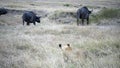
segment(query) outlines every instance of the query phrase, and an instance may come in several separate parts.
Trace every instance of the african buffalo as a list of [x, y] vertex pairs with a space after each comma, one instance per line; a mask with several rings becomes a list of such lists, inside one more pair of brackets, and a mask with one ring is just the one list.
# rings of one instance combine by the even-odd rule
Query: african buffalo
[[0, 15], [7, 14], [8, 13], [7, 9], [3, 8], [0, 8]]
[[35, 21], [36, 22], [40, 23], [40, 17], [39, 17], [35, 15], [37, 14], [32, 11], [26, 11], [23, 15], [22, 17], [23, 21], [23, 26], [25, 21], [26, 23], [27, 21], [27, 25], [30, 25], [30, 23], [34, 23], [32, 24], [36, 25]]
[[93, 10], [91, 11], [90, 12], [86, 6], [83, 7], [77, 10], [77, 25], [79, 25], [80, 23], [79, 24], [79, 19], [83, 20], [82, 21], [82, 23], [81, 24], [84, 25], [84, 19], [88, 20], [87, 21], [87, 26], [89, 23], [89, 16]]

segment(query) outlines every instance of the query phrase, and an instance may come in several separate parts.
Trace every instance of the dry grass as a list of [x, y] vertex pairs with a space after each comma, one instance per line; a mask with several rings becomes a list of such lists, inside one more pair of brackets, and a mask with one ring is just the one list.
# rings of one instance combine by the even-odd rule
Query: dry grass
[[[6, 7], [11, 8], [23, 10], [23, 8], [27, 10], [29, 9], [32, 10], [38, 11], [42, 10], [46, 10], [49, 14], [48, 17], [43, 18], [42, 17], [40, 25], [38, 22], [36, 26], [32, 24], [29, 25], [31, 26], [24, 26], [23, 27], [21, 18], [22, 14], [22, 11], [21, 13], [15, 12], [0, 16], [0, 68], [119, 68], [120, 66], [120, 39], [120, 27], [115, 25], [109, 26], [76, 26], [76, 20], [73, 20], [74, 14], [75, 10], [77, 9], [72, 7], [74, 6], [64, 7], [69, 5], [66, 4], [72, 4], [70, 3], [66, 3], [67, 1], [64, 3], [62, 2], [58, 3], [54, 2], [54, 6], [50, 1], [50, 3], [44, 2], [42, 5], [42, 2], [36, 4], [36, 2], [13, 2], [17, 5], [13, 5], [12, 0], [10, 4], [8, 3], [7, 3], [3, 6], [8, 6]], [[70, 58], [74, 61], [72, 62], [65, 62], [64, 59], [62, 52], [58, 45], [58, 44], [65, 44], [69, 43], [73, 49], [78, 50], [82, 48], [83, 49], [87, 52], [87, 56], [86, 60], [82, 59], [82, 61], [78, 59], [77, 60], [73, 57]], [[58, 18], [60, 19], [64, 17], [63, 22], [64, 23], [64, 20], [68, 20], [66, 21], [72, 20], [73, 21], [70, 21], [72, 24], [56, 24], [56, 22], [49, 18], [52, 14], [56, 14], [57, 15], [53, 18]], [[24, 6], [20, 6], [20, 3], [25, 4]], [[45, 5], [50, 4], [47, 6]], [[72, 18], [69, 17], [70, 15]], [[55, 13], [53, 12], [56, 11]]]
[[[15, 27], [13, 26], [5, 28], [1, 28], [0, 30], [1, 32], [0, 39], [1, 37], [0, 44], [0, 51], [1, 55], [0, 56], [2, 59], [0, 59], [0, 66], [3, 68], [21, 68], [21, 66], [24, 68], [24, 67], [29, 68], [90, 68], [88, 67], [95, 68], [103, 67], [108, 68], [117, 68], [119, 67], [119, 63], [120, 57], [119, 59], [120, 53], [119, 54], [120, 49], [120, 45], [119, 40], [120, 42], [119, 35], [119, 27], [112, 27], [92, 26], [78, 27], [70, 25], [59, 25], [55, 24], [50, 26], [52, 27], [49, 27], [43, 24], [39, 25], [39, 23], [37, 27], [33, 26], [32, 25], [28, 27], [23, 26], [19, 26]], [[81, 61], [69, 62], [64, 62], [63, 56], [61, 51], [58, 46], [59, 43], [65, 43], [63, 44], [70, 43], [73, 48], [77, 48], [77, 49], [81, 48], [85, 49], [88, 53], [88, 58], [82, 62]], [[73, 60], [75, 59], [73, 58], [72, 58]]]
[[119, 19], [120, 17], [120, 9], [109, 9], [105, 8], [103, 9], [96, 14], [92, 14], [91, 18], [91, 22], [100, 22], [101, 20], [110, 19], [108, 20], [115, 19]]

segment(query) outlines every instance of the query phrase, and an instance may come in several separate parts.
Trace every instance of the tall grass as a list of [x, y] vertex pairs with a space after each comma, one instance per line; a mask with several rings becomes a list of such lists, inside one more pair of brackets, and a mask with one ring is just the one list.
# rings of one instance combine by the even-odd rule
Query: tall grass
[[[108, 29], [107, 27], [103, 29], [98, 26], [95, 27], [91, 26], [80, 27], [67, 25], [62, 25], [54, 24], [50, 27], [42, 24], [38, 26], [20, 26], [18, 25], [17, 27], [7, 26], [7, 28], [1, 28], [0, 31], [1, 32], [0, 39], [0, 68], [119, 68], [120, 65], [119, 60], [120, 55], [119, 53], [120, 49], [120, 45], [119, 32], [120, 32], [117, 27], [115, 30], [114, 28]], [[80, 49], [81, 48], [88, 52], [88, 57], [90, 56], [91, 58], [92, 59], [88, 58], [82, 61], [79, 61], [79, 59], [74, 58], [74, 51], [72, 55], [70, 55], [70, 60], [72, 60], [72, 62], [65, 62], [63, 56], [62, 51], [58, 46], [59, 43], [67, 43], [69, 42], [75, 51], [75, 55], [76, 55], [76, 51]], [[104, 37], [104, 39], [99, 38], [101, 37]], [[40, 28], [43, 27], [45, 28]]]
[[6, 7], [15, 8], [24, 8], [24, 6], [18, 4], [14, 5], [15, 4], [9, 4], [11, 5], [6, 5]]
[[96, 14], [93, 14], [91, 20], [91, 21], [96, 22], [97, 22], [103, 19], [107, 19], [116, 18], [120, 18], [120, 9], [108, 9], [104, 8], [104, 9], [100, 11]]
[[119, 18], [120, 16], [120, 9], [103, 9], [98, 15], [99, 18], [103, 19], [106, 18], [104, 19], [113, 18]]

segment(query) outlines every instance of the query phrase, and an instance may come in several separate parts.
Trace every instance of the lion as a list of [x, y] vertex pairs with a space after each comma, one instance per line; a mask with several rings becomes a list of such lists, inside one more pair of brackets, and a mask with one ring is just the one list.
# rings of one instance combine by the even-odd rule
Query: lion
[[59, 44], [59, 47], [62, 51], [63, 57], [65, 62], [70, 62], [83, 61], [87, 58], [87, 52], [83, 49], [72, 48], [70, 44], [66, 44], [66, 45]]

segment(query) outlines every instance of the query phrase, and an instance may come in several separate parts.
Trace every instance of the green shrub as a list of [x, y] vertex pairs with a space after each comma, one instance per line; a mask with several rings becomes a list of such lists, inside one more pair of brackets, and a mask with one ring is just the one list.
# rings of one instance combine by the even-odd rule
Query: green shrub
[[64, 4], [64, 6], [69, 7], [71, 5], [69, 4]]

